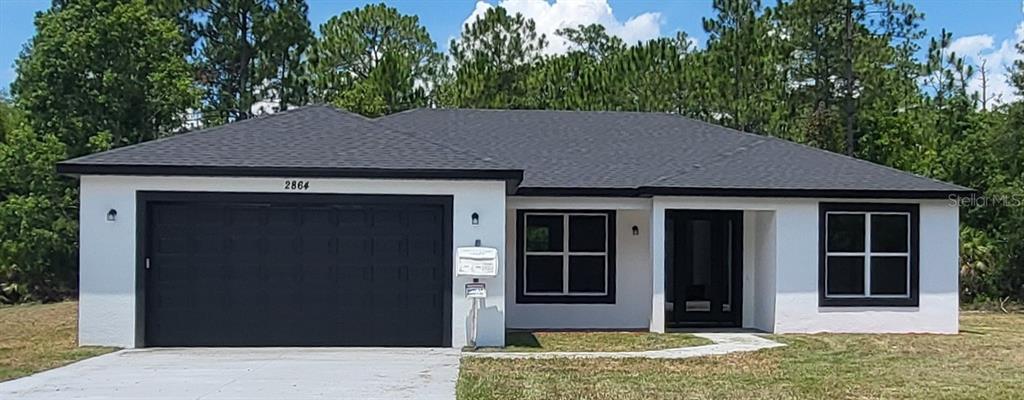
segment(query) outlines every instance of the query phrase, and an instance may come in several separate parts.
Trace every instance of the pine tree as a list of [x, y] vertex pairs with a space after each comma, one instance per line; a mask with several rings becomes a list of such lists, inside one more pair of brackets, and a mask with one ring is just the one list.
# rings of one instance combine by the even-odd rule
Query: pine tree
[[305, 15], [307, 7], [304, 0], [209, 0], [199, 7], [199, 50], [200, 82], [205, 89], [203, 119], [208, 126], [250, 118], [253, 114], [253, 105], [262, 100], [281, 101], [286, 108], [291, 101], [301, 102], [303, 86], [295, 75], [311, 35]]
[[774, 28], [771, 21], [771, 10], [763, 8], [759, 0], [714, 0], [715, 17], [703, 19], [704, 30], [709, 34], [707, 48], [695, 65], [700, 76], [694, 77], [694, 82], [700, 82], [699, 101], [701, 109], [696, 114], [724, 125], [751, 132], [779, 132], [785, 129], [772, 127], [777, 123], [785, 123], [788, 119], [778, 116], [786, 102], [785, 95], [785, 75], [781, 68], [782, 60], [788, 58], [782, 52], [780, 35], [770, 33]]
[[260, 80], [257, 97], [264, 100], [269, 99], [276, 103], [279, 110], [287, 110], [290, 106], [306, 104], [308, 99], [308, 82], [305, 78], [304, 59], [307, 49], [313, 43], [313, 36], [307, 16], [309, 8], [304, 0], [277, 0], [275, 8], [254, 27], [259, 45], [257, 59], [258, 70], [256, 78]]
[[531, 67], [542, 59], [541, 53], [547, 44], [543, 34], [537, 34], [534, 22], [520, 14], [510, 15], [503, 7], [493, 7], [464, 28], [460, 38], [451, 42], [450, 49], [454, 73], [443, 89], [442, 97], [444, 105], [456, 107], [499, 108], [521, 108], [528, 105], [526, 78]]
[[353, 9], [332, 18], [320, 27], [320, 38], [311, 49], [309, 64], [309, 78], [316, 101], [335, 103], [344, 108], [370, 116], [382, 115], [426, 105], [429, 94], [427, 90], [433, 88], [438, 72], [443, 66], [443, 55], [436, 51], [436, 45], [416, 16], [401, 15], [395, 8], [380, 4]]

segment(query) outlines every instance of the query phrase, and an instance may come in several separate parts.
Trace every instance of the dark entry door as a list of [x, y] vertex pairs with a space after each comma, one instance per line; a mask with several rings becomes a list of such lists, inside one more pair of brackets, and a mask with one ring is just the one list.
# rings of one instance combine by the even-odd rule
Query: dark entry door
[[151, 346], [450, 346], [450, 198], [392, 196], [159, 194], [153, 201], [141, 201], [148, 224], [145, 276], [145, 344]]
[[666, 302], [666, 322], [670, 327], [701, 326], [739, 326], [741, 314], [742, 254], [742, 211], [711, 211], [669, 210], [666, 215]]

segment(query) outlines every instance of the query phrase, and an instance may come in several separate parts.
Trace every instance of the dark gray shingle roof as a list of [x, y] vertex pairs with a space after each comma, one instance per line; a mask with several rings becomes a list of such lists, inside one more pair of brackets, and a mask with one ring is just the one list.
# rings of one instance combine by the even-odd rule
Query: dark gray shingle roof
[[901, 192], [898, 197], [915, 197], [919, 194], [940, 195], [969, 189], [868, 162], [774, 138], [746, 133], [675, 115], [662, 113], [551, 111], [524, 110], [469, 110], [417, 109], [378, 119], [384, 124], [443, 142], [456, 143], [472, 152], [506, 160], [526, 171], [520, 187], [540, 195], [547, 189], [599, 188], [636, 190], [669, 194], [709, 193], [790, 194], [802, 191], [824, 191], [839, 194], [855, 192]]
[[69, 160], [57, 166], [62, 173], [88, 173], [219, 175], [438, 177], [504, 179], [519, 183], [518, 194], [699, 194], [862, 197], [937, 197], [969, 189], [778, 139], [736, 131], [708, 123], [664, 113], [416, 109], [373, 120], [325, 106], [308, 106], [268, 116], [239, 122]]
[[499, 176], [520, 174], [515, 167], [443, 144], [385, 127], [367, 118], [326, 106], [308, 106], [263, 117], [251, 119], [77, 158], [61, 163], [60, 168], [67, 172], [104, 171], [105, 167], [116, 166], [123, 170], [127, 166], [145, 169], [181, 168], [183, 173], [221, 170], [241, 174], [254, 172], [258, 175], [276, 169], [331, 176], [353, 171], [454, 171], [495, 171]]

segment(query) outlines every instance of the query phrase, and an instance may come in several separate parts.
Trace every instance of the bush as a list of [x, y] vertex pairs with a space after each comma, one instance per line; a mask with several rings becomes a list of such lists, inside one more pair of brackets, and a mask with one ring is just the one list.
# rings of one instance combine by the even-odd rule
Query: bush
[[73, 294], [77, 277], [75, 198], [77, 192], [55, 174], [55, 164], [65, 157], [65, 146], [52, 135], [38, 136], [28, 127], [20, 113], [5, 103], [0, 103], [0, 172], [0, 236], [0, 303], [59, 300]]

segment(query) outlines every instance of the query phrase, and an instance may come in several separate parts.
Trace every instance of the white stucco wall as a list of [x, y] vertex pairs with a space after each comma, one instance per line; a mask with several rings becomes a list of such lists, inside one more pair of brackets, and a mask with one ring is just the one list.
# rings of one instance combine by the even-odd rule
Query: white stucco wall
[[[81, 176], [80, 238], [80, 297], [79, 344], [130, 347], [137, 347], [135, 287], [136, 191], [183, 191], [283, 193], [282, 178], [157, 177], [106, 176]], [[482, 245], [497, 248], [500, 260], [505, 255], [505, 183], [500, 181], [379, 180], [361, 179], [308, 179], [310, 183], [309, 193], [439, 195], [453, 195], [453, 247], [471, 246], [479, 239]], [[481, 279], [488, 284], [488, 296], [480, 316], [479, 344], [489, 346], [503, 346], [506, 314], [505, 307], [504, 266], [497, 277]], [[464, 285], [472, 279], [453, 276], [452, 295], [452, 347], [461, 347], [467, 343], [467, 318], [470, 304], [464, 296]], [[110, 209], [117, 209], [117, 222], [107, 222], [105, 216]], [[471, 225], [470, 215], [475, 212], [481, 218], [478, 225]]]
[[820, 202], [858, 202], [848, 199], [713, 198], [709, 197], [654, 197], [652, 206], [651, 243], [653, 258], [651, 331], [664, 331], [664, 313], [661, 308], [664, 303], [664, 212], [668, 209], [746, 210], [744, 221], [749, 224], [751, 211], [755, 214], [754, 238], [745, 237], [744, 243], [757, 242], [753, 249], [745, 246], [744, 261], [753, 257], [754, 276], [750, 277], [745, 269], [745, 280], [753, 278], [754, 299], [744, 299], [745, 308], [753, 304], [753, 315], [744, 314], [744, 325], [778, 333], [833, 332], [893, 333], [910, 332], [956, 333], [958, 329], [958, 238], [959, 210], [947, 200], [931, 200], [871, 199], [868, 203], [918, 203], [920, 207], [920, 301], [919, 307], [818, 307], [818, 218]]
[[[649, 325], [651, 291], [650, 222], [650, 199], [512, 197], [507, 201], [506, 228], [507, 270], [506, 291], [506, 324], [509, 328], [530, 329], [646, 329]], [[616, 210], [616, 258], [615, 262], [616, 278], [616, 300], [614, 304], [515, 304], [516, 280], [516, 211], [520, 209]], [[632, 235], [632, 226], [638, 226], [639, 236]]]
[[905, 333], [909, 332], [958, 333], [958, 239], [959, 210], [947, 200], [920, 201], [920, 238], [920, 291], [918, 307], [818, 307], [818, 231], [817, 202], [806, 201], [792, 202], [779, 209], [777, 228], [778, 237], [777, 250], [778, 265], [776, 310], [774, 331], [778, 333], [834, 332], [879, 333]]

